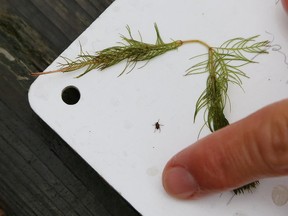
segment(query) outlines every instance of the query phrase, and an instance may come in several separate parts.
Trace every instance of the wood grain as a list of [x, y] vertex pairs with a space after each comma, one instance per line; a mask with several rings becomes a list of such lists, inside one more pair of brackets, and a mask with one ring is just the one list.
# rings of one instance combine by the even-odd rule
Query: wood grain
[[133, 216], [141, 215], [115, 191], [78, 155], [32, 111], [28, 103], [27, 94], [29, 87], [34, 79], [29, 73], [43, 70], [82, 32], [111, 4], [113, 0], [61, 0], [57, 1], [39, 0], [0, 0], [1, 7], [0, 12], [0, 215], [17, 215], [21, 216], [44, 215], [79, 215], [83, 216], [106, 215]]

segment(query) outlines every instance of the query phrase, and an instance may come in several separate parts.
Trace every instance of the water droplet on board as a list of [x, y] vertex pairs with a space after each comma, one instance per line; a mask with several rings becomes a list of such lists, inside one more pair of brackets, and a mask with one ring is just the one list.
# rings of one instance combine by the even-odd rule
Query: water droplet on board
[[246, 214], [238, 212], [237, 212], [233, 215], [236, 216], [246, 216]]
[[155, 176], [159, 174], [159, 169], [155, 167], [151, 167], [146, 170], [147, 175], [151, 176], [151, 177]]
[[279, 186], [275, 186], [272, 191], [272, 199], [275, 205], [280, 206], [281, 206], [285, 205], [288, 201], [288, 189], [287, 187], [282, 185], [277, 185]]

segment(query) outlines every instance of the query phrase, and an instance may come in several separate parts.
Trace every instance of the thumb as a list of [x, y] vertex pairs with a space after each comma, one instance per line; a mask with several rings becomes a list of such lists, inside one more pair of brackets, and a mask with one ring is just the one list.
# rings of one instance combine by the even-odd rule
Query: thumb
[[196, 142], [173, 157], [167, 164], [163, 172], [163, 185], [165, 189], [170, 195], [183, 199], [193, 199], [215, 192], [236, 188], [264, 177], [279, 176], [288, 174], [288, 100], [284, 100], [268, 106], [240, 121], [224, 128]]

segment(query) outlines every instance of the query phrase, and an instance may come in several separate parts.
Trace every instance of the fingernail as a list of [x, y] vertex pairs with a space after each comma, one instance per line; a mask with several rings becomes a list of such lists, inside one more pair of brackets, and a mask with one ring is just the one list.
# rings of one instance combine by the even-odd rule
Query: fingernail
[[185, 199], [192, 198], [194, 194], [198, 191], [199, 187], [199, 186], [190, 172], [188, 172], [185, 168], [181, 167], [173, 167], [166, 171], [164, 174], [163, 180], [164, 186], [167, 192], [171, 195], [181, 199]]

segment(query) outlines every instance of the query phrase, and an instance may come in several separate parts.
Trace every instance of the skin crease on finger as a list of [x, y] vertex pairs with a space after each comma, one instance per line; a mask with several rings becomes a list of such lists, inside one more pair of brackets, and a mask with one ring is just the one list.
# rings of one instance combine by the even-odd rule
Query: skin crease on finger
[[[195, 199], [211, 193], [232, 189], [264, 177], [287, 175], [288, 171], [288, 100], [284, 100], [266, 107], [242, 120], [218, 131], [200, 140], [182, 151], [173, 157], [167, 164], [163, 172], [163, 185], [165, 189], [170, 195], [183, 199]], [[183, 170], [187, 171], [192, 175], [189, 177], [196, 181], [194, 191], [185, 193], [185, 188], [191, 179], [182, 179], [177, 178], [179, 173], [182, 174]], [[180, 184], [180, 189], [175, 190], [176, 184]], [[180, 171], [174, 167], [181, 167]]]

